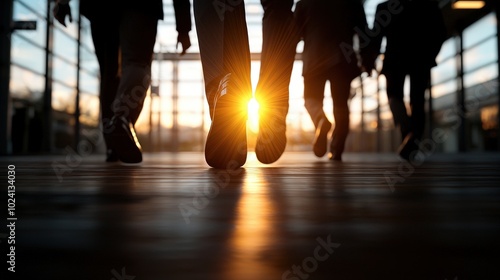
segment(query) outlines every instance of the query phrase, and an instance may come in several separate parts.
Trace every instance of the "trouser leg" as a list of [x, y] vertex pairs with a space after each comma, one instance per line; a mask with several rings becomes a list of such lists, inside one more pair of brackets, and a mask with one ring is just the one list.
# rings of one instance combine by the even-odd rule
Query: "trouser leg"
[[157, 19], [142, 13], [131, 11], [127, 11], [123, 13], [120, 26], [120, 42], [122, 57], [122, 77], [119, 84], [117, 98], [115, 102], [114, 111], [115, 115], [125, 116], [134, 125], [141, 112], [146, 94], [151, 82], [151, 68], [153, 49], [156, 40], [157, 24]]
[[293, 0], [260, 0], [264, 10], [264, 14], [262, 23], [263, 27], [263, 41], [261, 55], [261, 63], [260, 74], [256, 92], [256, 97], [262, 105], [271, 108], [279, 108], [279, 111], [286, 114], [288, 110], [289, 90], [290, 79], [295, 57], [298, 34], [295, 26], [291, 9], [293, 5]]
[[404, 101], [404, 86], [406, 74], [404, 73], [391, 73], [389, 74], [385, 74], [386, 77], [387, 93], [390, 108], [392, 113], [395, 126], [399, 126], [401, 134], [401, 139], [404, 139], [407, 134], [411, 131], [411, 125], [410, 121]]
[[218, 87], [220, 81], [227, 73], [231, 73], [231, 79], [237, 91], [251, 96], [250, 68], [250, 54], [247, 29], [245, 16], [244, 1], [238, 1], [240, 2], [220, 0], [216, 1], [194, 0], [194, 13], [200, 50], [205, 86], [205, 90], [210, 108], [212, 108], [212, 98]]
[[304, 101], [305, 107], [308, 112], [310, 117], [316, 128], [317, 128], [319, 123], [322, 118], [326, 118], [323, 108], [324, 96], [324, 92], [326, 81], [326, 77], [312, 77], [308, 76], [304, 78]]
[[343, 153], [345, 146], [345, 142], [349, 132], [350, 117], [350, 113], [348, 105], [348, 101], [350, 94], [350, 89], [351, 79], [342, 77], [341, 71], [337, 71], [337, 74], [332, 76], [330, 80], [334, 114], [335, 126], [332, 136], [331, 146], [331, 152], [337, 155], [341, 155]]
[[412, 129], [413, 134], [416, 139], [421, 139], [423, 135], [425, 126], [426, 119], [425, 110], [425, 91], [429, 83], [429, 78], [430, 72], [426, 69], [410, 73], [410, 98], [411, 114], [410, 121]]
[[[94, 18], [91, 22], [91, 33], [95, 51], [99, 66], [100, 74], [99, 94], [100, 104], [100, 112], [101, 122], [104, 128], [107, 126], [113, 115], [112, 104], [116, 97], [118, 87], [121, 75], [119, 67], [120, 57], [119, 36], [118, 32], [119, 22], [119, 18], [112, 19]], [[110, 147], [108, 138], [104, 133], [104, 139], [106, 143], [106, 147]]]

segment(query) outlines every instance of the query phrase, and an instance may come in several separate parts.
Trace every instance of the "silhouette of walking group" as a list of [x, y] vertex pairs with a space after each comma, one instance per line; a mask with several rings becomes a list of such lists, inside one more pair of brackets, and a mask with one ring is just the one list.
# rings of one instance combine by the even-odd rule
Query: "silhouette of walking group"
[[[261, 65], [255, 96], [260, 105], [259, 114], [259, 127], [255, 151], [258, 161], [268, 164], [278, 160], [286, 149], [286, 120], [289, 104], [289, 86], [298, 43], [302, 40], [304, 44], [303, 53], [304, 105], [316, 128], [312, 150], [316, 156], [321, 157], [328, 153], [329, 160], [341, 161], [349, 128], [349, 100], [352, 80], [365, 72], [371, 75], [377, 58], [381, 52], [383, 38], [386, 39], [382, 71], [387, 81], [387, 94], [395, 125], [400, 129], [402, 142], [398, 154], [407, 161], [418, 148], [417, 142], [423, 137], [425, 122], [425, 90], [429, 86], [430, 69], [436, 65], [435, 59], [446, 37], [446, 31], [438, 2], [431, 0], [389, 0], [378, 4], [372, 27], [368, 26], [362, 0], [299, 0], [294, 7], [294, 0], [260, 0], [263, 9]], [[99, 63], [101, 80], [100, 85], [101, 119], [107, 152], [106, 161], [120, 161], [126, 163], [138, 163], [142, 161], [142, 149], [136, 135], [134, 126], [141, 111], [151, 80], [151, 65], [158, 21], [163, 19], [163, 0], [135, 0], [113, 1], [108, 5], [98, 5], [97, 0], [80, 0], [80, 13], [89, 19], [96, 55]], [[210, 167], [225, 169], [235, 169], [244, 165], [247, 157], [246, 105], [253, 96], [250, 75], [250, 52], [244, 0], [193, 0], [193, 9], [202, 65], [206, 98], [210, 111], [211, 124], [205, 144], [205, 159]], [[189, 34], [191, 30], [191, 4], [189, 0], [173, 0], [178, 43], [182, 45], [182, 55], [191, 45]], [[54, 9], [54, 17], [66, 27], [66, 19], [72, 20], [69, 0], [57, 0]], [[334, 126], [323, 109], [324, 91], [326, 81], [330, 82], [333, 105]], [[408, 111], [404, 99], [404, 85], [407, 75], [410, 79], [410, 106]]]

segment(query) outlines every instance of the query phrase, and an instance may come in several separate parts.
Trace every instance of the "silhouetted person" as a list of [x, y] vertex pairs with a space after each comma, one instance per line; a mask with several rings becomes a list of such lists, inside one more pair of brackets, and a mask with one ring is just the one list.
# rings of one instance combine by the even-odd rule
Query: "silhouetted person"
[[[216, 0], [217, 1], [194, 0], [194, 11], [205, 83], [205, 89], [212, 122], [205, 146], [205, 159], [210, 166], [217, 168], [238, 168], [246, 162], [247, 152], [246, 126], [247, 114], [247, 104], [252, 95], [250, 75], [250, 53], [244, 1]], [[260, 76], [256, 96], [262, 106], [259, 133], [256, 145], [256, 153], [259, 160], [264, 163], [272, 163], [280, 157], [286, 146], [285, 123], [288, 106], [288, 89], [294, 58], [297, 39], [294, 32], [292, 6], [294, 0], [261, 0], [264, 10], [262, 59]]]
[[[386, 77], [387, 92], [390, 108], [392, 112], [395, 125], [400, 127], [401, 136], [403, 140], [398, 152], [402, 158], [409, 160], [412, 152], [418, 149], [417, 141], [423, 137], [425, 122], [425, 90], [429, 86], [430, 76], [430, 69], [436, 65], [436, 58], [446, 37], [446, 30], [440, 9], [436, 1], [426, 0], [401, 0], [397, 1], [388, 1], [381, 3], [377, 7], [374, 25], [371, 33], [376, 35], [373, 41], [374, 50], [379, 53], [381, 46], [382, 38], [386, 37], [387, 41], [381, 73]], [[410, 101], [411, 113], [408, 113], [404, 101], [404, 84], [407, 74], [410, 79]]]
[[[351, 81], [362, 73], [353, 45], [353, 37], [368, 29], [364, 8], [360, 1], [352, 0], [302, 0], [297, 3], [295, 12], [297, 23], [304, 42], [303, 57], [304, 96], [305, 106], [316, 128], [313, 150], [316, 156], [321, 157], [327, 153], [328, 135], [332, 125], [323, 111], [324, 91], [326, 81], [330, 81], [331, 91], [333, 102], [333, 111], [335, 122], [335, 127], [331, 138], [329, 159], [341, 161], [346, 139], [349, 131], [349, 115], [348, 100], [350, 95]], [[369, 53], [363, 44], [360, 53], [361, 58], [367, 57]], [[363, 62], [372, 61], [364, 58]], [[372, 69], [368, 67], [368, 73]]]
[[293, 66], [295, 59], [296, 49], [299, 38], [292, 10], [294, 0], [260, 0], [264, 11], [262, 23], [263, 41], [261, 53], [261, 62], [259, 78], [256, 89], [255, 97], [259, 104], [259, 130], [255, 150], [256, 155], [259, 161], [263, 163], [272, 163], [279, 159], [286, 147], [286, 117], [288, 112], [289, 102], [289, 87]]
[[[126, 163], [137, 163], [142, 161], [142, 149], [136, 135], [134, 126], [141, 112], [144, 100], [151, 81], [151, 67], [154, 45], [156, 40], [158, 20], [163, 20], [163, 0], [121, 1], [111, 1], [105, 4], [101, 1], [93, 0], [80, 0], [80, 13], [90, 20], [92, 37], [100, 69], [100, 95], [101, 117], [104, 137], [107, 149], [107, 156], [106, 161], [110, 162], [119, 160]], [[178, 42], [182, 44], [184, 54], [191, 44], [188, 33], [191, 29], [190, 6], [189, 0], [174, 0], [178, 37]], [[72, 20], [70, 7], [67, 0], [58, 0], [54, 9], [54, 17], [66, 27], [65, 21], [67, 16]]]

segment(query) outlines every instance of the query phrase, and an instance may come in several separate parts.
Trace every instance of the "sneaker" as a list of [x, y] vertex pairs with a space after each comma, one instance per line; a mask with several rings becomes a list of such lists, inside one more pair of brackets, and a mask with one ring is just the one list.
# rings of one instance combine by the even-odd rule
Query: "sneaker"
[[109, 124], [112, 129], [109, 135], [111, 142], [111, 149], [116, 152], [119, 160], [124, 163], [138, 163], [142, 162], [142, 148], [137, 138], [134, 126], [129, 120], [122, 116], [113, 116]]
[[315, 137], [313, 145], [313, 150], [314, 154], [318, 157], [322, 157], [326, 154], [327, 150], [327, 143], [328, 141], [327, 136], [332, 126], [332, 124], [324, 117], [319, 121], [318, 126], [316, 129]]
[[259, 129], [255, 148], [255, 152], [258, 160], [263, 163], [268, 164], [272, 163], [278, 160], [284, 152], [287, 143], [286, 134], [286, 113], [283, 113], [283, 110], [265, 110], [261, 109], [259, 121]]
[[235, 169], [244, 165], [247, 157], [247, 148], [246, 127], [247, 115], [246, 106], [243, 106], [245, 100], [240, 95], [229, 92], [230, 80], [230, 73], [222, 78], [215, 96], [213, 100], [213, 110], [212, 121], [205, 145], [205, 159], [208, 165], [214, 168], [223, 169]]

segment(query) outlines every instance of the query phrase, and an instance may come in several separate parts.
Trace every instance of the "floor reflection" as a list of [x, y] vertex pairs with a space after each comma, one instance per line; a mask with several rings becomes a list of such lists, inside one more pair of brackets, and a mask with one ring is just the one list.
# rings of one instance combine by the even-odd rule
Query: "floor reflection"
[[247, 170], [246, 178], [243, 183], [241, 197], [236, 208], [235, 225], [235, 229], [229, 238], [228, 244], [231, 255], [227, 260], [227, 266], [224, 273], [224, 279], [258, 279], [263, 275], [271, 275], [276, 273], [277, 268], [270, 263], [271, 257], [269, 255], [272, 247], [275, 246], [276, 240], [273, 215], [278, 212], [270, 194], [269, 186], [264, 177], [262, 169]]

